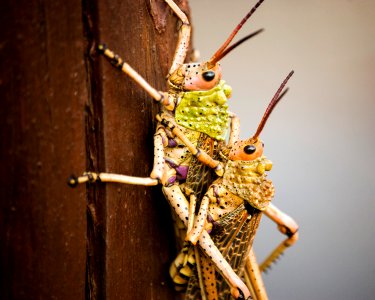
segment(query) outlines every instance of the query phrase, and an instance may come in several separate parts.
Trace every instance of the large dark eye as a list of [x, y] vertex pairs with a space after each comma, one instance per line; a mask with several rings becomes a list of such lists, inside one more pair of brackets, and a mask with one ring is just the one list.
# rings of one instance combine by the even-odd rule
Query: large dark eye
[[208, 82], [213, 80], [215, 77], [215, 72], [213, 71], [207, 71], [203, 73], [202, 76], [204, 79], [204, 80], [208, 81]]
[[256, 151], [256, 147], [253, 145], [246, 145], [244, 148], [244, 152], [247, 154], [252, 154]]

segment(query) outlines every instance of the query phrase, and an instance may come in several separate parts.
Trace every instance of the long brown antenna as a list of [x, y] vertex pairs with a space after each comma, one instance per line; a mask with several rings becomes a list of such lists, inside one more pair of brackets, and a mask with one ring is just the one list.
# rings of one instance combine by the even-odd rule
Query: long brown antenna
[[264, 31], [264, 29], [260, 29], [244, 37], [226, 49], [219, 55], [216, 58], [214, 62], [210, 62], [214, 64], [218, 61], [219, 61], [230, 52], [237, 47], [249, 39], [255, 36]]
[[217, 57], [219, 57], [233, 39], [235, 36], [245, 23], [251, 16], [261, 4], [264, 0], [259, 0], [255, 5], [249, 12], [241, 21], [232, 32], [228, 38], [224, 43], [215, 53], [211, 58], [209, 61], [209, 64], [213, 65], [218, 61]]
[[268, 106], [258, 127], [256, 132], [252, 138], [253, 139], [257, 139], [262, 131], [270, 115], [277, 104], [280, 101], [287, 91], [286, 89], [282, 94], [283, 90], [288, 81], [294, 73], [292, 70], [284, 80], [275, 94]]

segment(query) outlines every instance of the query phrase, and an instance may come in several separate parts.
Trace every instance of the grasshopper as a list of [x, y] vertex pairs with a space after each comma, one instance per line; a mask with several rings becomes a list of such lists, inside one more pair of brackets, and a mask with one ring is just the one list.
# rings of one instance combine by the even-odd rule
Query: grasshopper
[[[244, 277], [254, 299], [267, 299], [267, 295], [262, 283], [255, 257], [251, 249], [254, 238], [263, 212], [278, 224], [281, 231], [288, 236], [286, 240], [280, 244], [265, 262], [262, 268], [269, 266], [286, 248], [294, 244], [298, 238], [298, 227], [294, 220], [283, 213], [270, 203], [274, 195], [274, 187], [272, 183], [267, 177], [266, 172], [271, 170], [272, 164], [263, 154], [264, 145], [259, 137], [273, 109], [285, 94], [287, 90], [282, 94], [282, 90], [293, 73], [292, 71], [284, 81], [272, 99], [266, 110], [255, 134], [247, 140], [232, 139], [221, 151], [225, 164], [223, 177], [218, 178], [211, 184], [203, 197], [193, 228], [189, 233], [191, 242], [195, 244], [205, 230], [211, 231], [211, 237], [217, 247], [236, 273]], [[188, 247], [184, 248], [171, 272], [176, 273], [178, 268], [186, 268], [184, 259], [188, 261], [194, 253], [198, 272], [191, 274], [186, 299], [197, 299], [200, 294], [209, 299], [230, 299], [229, 289], [226, 282], [219, 276], [215, 276], [215, 267], [207, 257]], [[169, 123], [169, 127], [173, 130], [174, 126]]]
[[[154, 162], [153, 169], [149, 178], [143, 178], [107, 173], [93, 173], [89, 172], [79, 177], [72, 177], [68, 182], [73, 186], [79, 183], [100, 181], [105, 182], [115, 182], [131, 184], [152, 185], [163, 184], [163, 191], [177, 215], [187, 228], [191, 228], [193, 207], [198, 193], [205, 190], [204, 186], [208, 186], [214, 180], [209, 176], [201, 176], [193, 166], [197, 166], [202, 174], [198, 161], [214, 169], [216, 174], [222, 175], [223, 171], [222, 163], [217, 159], [218, 150], [222, 146], [229, 119], [231, 119], [231, 125], [230, 140], [235, 140], [238, 134], [239, 128], [238, 119], [228, 111], [226, 101], [230, 94], [230, 88], [221, 79], [221, 72], [219, 61], [236, 47], [260, 31], [247, 36], [231, 46], [229, 44], [242, 26], [264, 0], [259, 1], [242, 20], [222, 46], [207, 62], [184, 64], [188, 49], [191, 29], [189, 21], [186, 16], [172, 0], [164, 0], [179, 18], [182, 24], [179, 30], [178, 42], [172, 64], [168, 76], [169, 92], [158, 91], [151, 86], [127, 63], [104, 45], [99, 45], [99, 50], [117, 67], [137, 82], [152, 97], [162, 105], [162, 119], [177, 123], [176, 125], [182, 132], [186, 139], [177, 138], [166, 126], [159, 121], [154, 139]], [[213, 243], [207, 232], [202, 232], [198, 240], [201, 248], [206, 255], [212, 258], [216, 267], [231, 287], [231, 293], [236, 298], [248, 298], [250, 294], [246, 286], [225, 260]], [[209, 149], [209, 154], [199, 150], [192, 152], [184, 145], [191, 142], [194, 147], [202, 145], [205, 150]], [[191, 100], [204, 100], [207, 107], [192, 107]], [[195, 183], [183, 187], [178, 185], [185, 180]], [[185, 196], [187, 190], [191, 197], [188, 202]], [[186, 216], [185, 210], [191, 211], [190, 216]], [[208, 178], [205, 182], [200, 178]]]

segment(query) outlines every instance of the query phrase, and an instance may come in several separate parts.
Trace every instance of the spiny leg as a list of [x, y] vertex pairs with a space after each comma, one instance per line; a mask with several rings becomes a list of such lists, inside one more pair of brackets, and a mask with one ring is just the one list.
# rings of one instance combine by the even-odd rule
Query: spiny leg
[[268, 298], [263, 281], [259, 267], [253, 249], [251, 248], [249, 255], [246, 260], [245, 269], [245, 279], [248, 286], [250, 290], [253, 300], [267, 300]]
[[81, 176], [77, 177], [73, 175], [68, 179], [68, 183], [71, 187], [75, 187], [79, 184], [89, 182], [87, 183], [104, 182], [121, 183], [126, 184], [139, 185], [150, 186], [154, 186], [158, 184], [158, 180], [148, 177], [136, 177], [110, 173], [102, 173], [86, 172]]
[[195, 213], [197, 201], [197, 199], [196, 195], [192, 193], [189, 198], [189, 217], [187, 229], [187, 232], [189, 232], [192, 230], [194, 223]]
[[187, 227], [187, 232], [189, 232], [192, 230], [194, 223], [196, 206], [197, 202], [197, 198], [193, 190], [185, 186], [182, 191], [186, 194], [185, 195], [189, 197], [189, 213]]
[[268, 256], [260, 266], [261, 272], [266, 271], [274, 261], [278, 259], [283, 253], [287, 248], [295, 244], [298, 239], [298, 224], [291, 217], [280, 210], [271, 203], [264, 212], [265, 216], [266, 215], [278, 225], [279, 231], [287, 236], [287, 238], [277, 246], [273, 252]]
[[182, 24], [179, 30], [179, 35], [177, 45], [174, 56], [173, 60], [172, 65], [169, 71], [169, 75], [175, 72], [184, 62], [186, 57], [190, 42], [191, 26], [187, 17], [183, 11], [178, 7], [174, 1], [170, 0], [165, 0], [165, 1], [179, 18], [181, 20]]
[[231, 288], [231, 292], [232, 296], [236, 299], [247, 299], [250, 297], [250, 293], [247, 287], [233, 270], [227, 261], [223, 257], [220, 251], [216, 247], [207, 231], [203, 231], [199, 239], [199, 245], [211, 260], [212, 260], [219, 272], [230, 286]]
[[216, 286], [216, 281], [215, 268], [213, 264], [210, 259], [203, 255], [200, 255], [201, 273], [202, 278], [204, 278], [203, 284], [203, 288], [205, 292], [207, 300], [218, 300], [218, 294]]
[[185, 240], [189, 241], [193, 244], [195, 245], [199, 239], [205, 227], [208, 214], [208, 208], [210, 203], [216, 203], [219, 196], [217, 192], [217, 186], [215, 185], [211, 185], [203, 197], [201, 203], [196, 220], [195, 221], [194, 227], [192, 230], [188, 230], [188, 233]]
[[[201, 248], [207, 256], [213, 263], [219, 272], [231, 287], [231, 293], [235, 299], [247, 299], [250, 297], [250, 293], [247, 287], [233, 270], [229, 264], [224, 258], [213, 242], [209, 234], [204, 230], [201, 235], [198, 242]], [[188, 219], [189, 204], [181, 190], [178, 186], [175, 185], [171, 187], [163, 187], [162, 189], [164, 194], [169, 202], [171, 207], [187, 227]]]
[[185, 239], [186, 241], [190, 241], [195, 246], [205, 226], [208, 212], [208, 208], [210, 200], [208, 196], [206, 194], [202, 199], [198, 214], [198, 215], [195, 220], [194, 227], [189, 230], [187, 235]]
[[168, 145], [168, 140], [165, 132], [162, 126], [158, 126], [158, 127], [154, 136], [154, 160], [152, 172], [151, 171], [150, 177], [153, 178], [157, 179], [162, 180], [164, 174], [165, 168], [164, 151], [164, 147]]

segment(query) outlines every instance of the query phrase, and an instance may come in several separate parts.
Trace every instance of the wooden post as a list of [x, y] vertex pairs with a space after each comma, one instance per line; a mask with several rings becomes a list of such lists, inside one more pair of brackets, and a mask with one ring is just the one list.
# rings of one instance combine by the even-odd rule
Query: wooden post
[[[0, 265], [0, 299], [147, 299], [177, 299], [168, 281], [168, 267], [175, 254], [173, 229], [168, 206], [158, 188], [109, 184], [93, 185], [87, 188], [83, 185], [71, 190], [65, 182], [71, 173], [79, 174], [86, 170], [112, 172], [137, 176], [148, 176], [152, 165], [152, 140], [154, 129], [154, 116], [158, 109], [152, 99], [132, 81], [97, 54], [96, 47], [98, 42], [104, 42], [118, 53], [156, 88], [165, 90], [165, 76], [171, 61], [177, 38], [177, 19], [162, 0], [146, 1], [115, 0], [107, 1], [47, 0], [43, 1], [3, 0], [0, 12], [0, 94], [1, 98], [0, 121], [1, 142], [0, 153], [0, 243], [2, 247]], [[186, 10], [186, 0], [177, 3]]]

